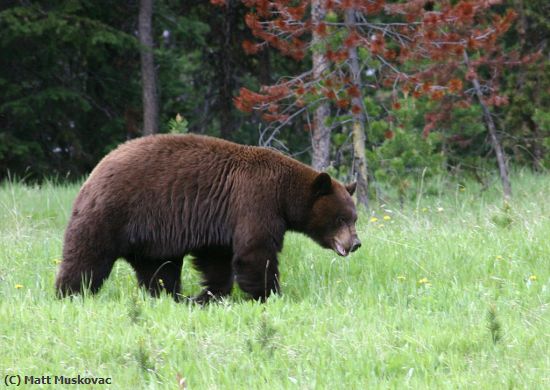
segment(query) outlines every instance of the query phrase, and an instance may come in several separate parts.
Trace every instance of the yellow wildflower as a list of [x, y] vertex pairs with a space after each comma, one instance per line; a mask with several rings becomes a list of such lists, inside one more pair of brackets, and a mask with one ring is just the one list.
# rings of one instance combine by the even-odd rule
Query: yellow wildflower
[[55, 264], [60, 264], [62, 262], [61, 259], [54, 259], [51, 261]]
[[15, 288], [18, 289], [20, 289], [24, 287], [22, 284], [15, 284]]
[[495, 259], [498, 260], [503, 260], [503, 256], [499, 255], [497, 255]]
[[531, 275], [529, 278], [530, 281], [535, 281], [537, 280], [537, 276], [535, 275]]
[[425, 206], [423, 209], [422, 207], [422, 212], [427, 212], [428, 210]]
[[406, 279], [406, 277], [402, 275], [399, 275], [398, 277], [397, 275], [397, 279], [400, 281], [405, 281]]
[[158, 281], [160, 286], [163, 287], [164, 287], [164, 283], [163, 279], [158, 278], [160, 279]]
[[384, 215], [383, 219], [386, 221], [392, 220], [390, 219], [392, 218], [388, 215]]
[[372, 218], [371, 216], [370, 222], [375, 223], [378, 221], [378, 218], [373, 216]]
[[418, 283], [421, 285], [424, 285], [429, 284], [429, 280], [425, 277], [420, 279], [419, 279]]

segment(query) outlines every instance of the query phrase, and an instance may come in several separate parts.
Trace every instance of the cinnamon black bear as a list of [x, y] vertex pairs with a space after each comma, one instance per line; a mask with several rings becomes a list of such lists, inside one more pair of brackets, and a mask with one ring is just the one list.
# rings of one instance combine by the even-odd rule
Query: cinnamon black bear
[[214, 297], [221, 297], [230, 293], [234, 281], [255, 299], [265, 299], [270, 293], [279, 291], [277, 254], [282, 248], [285, 231], [290, 230], [304, 233], [326, 248], [331, 248], [343, 257], [361, 246], [355, 227], [357, 216], [352, 197], [356, 184], [345, 186], [324, 173], [319, 173], [307, 166], [270, 149], [240, 145], [214, 138], [196, 135], [156, 135], [136, 139], [125, 143], [109, 154], [98, 164], [82, 187], [76, 199], [65, 235], [62, 260], [55, 285], [60, 296], [81, 291], [85, 286], [95, 293], [110, 273], [114, 263], [119, 257], [127, 260], [135, 270], [139, 284], [147, 288], [155, 296], [163, 289], [177, 300], [179, 296], [181, 268], [184, 254], [194, 255], [194, 264], [203, 276], [204, 291], [195, 299], [203, 303]]

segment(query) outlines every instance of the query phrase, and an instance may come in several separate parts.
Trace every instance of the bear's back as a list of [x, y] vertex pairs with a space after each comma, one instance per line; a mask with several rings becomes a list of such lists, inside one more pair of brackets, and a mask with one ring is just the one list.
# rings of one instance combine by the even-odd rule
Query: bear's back
[[219, 139], [196, 135], [154, 135], [126, 142], [105, 157], [96, 167], [84, 185], [75, 203], [74, 211], [90, 213], [98, 221], [104, 221], [105, 228], [115, 228], [114, 234], [146, 251], [150, 248], [164, 248], [167, 256], [176, 251], [187, 250], [208, 245], [230, 245], [236, 218], [256, 206], [252, 198], [259, 195], [273, 199], [263, 201], [263, 207], [276, 207], [275, 189], [279, 187], [285, 172], [295, 165], [301, 168], [302, 164], [269, 149], [240, 145]]

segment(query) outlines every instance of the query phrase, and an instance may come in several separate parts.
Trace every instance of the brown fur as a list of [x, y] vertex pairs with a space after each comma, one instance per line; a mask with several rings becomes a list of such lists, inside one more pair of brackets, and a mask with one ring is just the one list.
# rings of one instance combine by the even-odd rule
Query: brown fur
[[305, 233], [325, 247], [335, 249], [337, 241], [346, 254], [360, 246], [355, 230], [356, 211], [350, 195], [354, 190], [354, 185], [345, 187], [325, 174], [320, 174], [309, 167], [270, 149], [239, 145], [218, 139], [195, 135], [156, 135], [129, 141], [110, 153], [99, 163], [81, 189], [75, 201], [72, 214], [65, 235], [62, 263], [55, 284], [61, 295], [81, 291], [86, 285], [95, 293], [108, 276], [116, 259], [123, 257], [135, 268], [139, 283], [156, 296], [163, 288], [178, 299], [182, 261], [185, 254], [193, 254], [195, 267], [203, 273], [205, 289], [198, 298], [202, 303], [214, 296], [223, 296], [230, 293], [234, 278], [242, 289], [256, 299], [264, 299], [273, 291], [279, 291], [277, 253], [282, 249], [284, 233], [289, 229]]

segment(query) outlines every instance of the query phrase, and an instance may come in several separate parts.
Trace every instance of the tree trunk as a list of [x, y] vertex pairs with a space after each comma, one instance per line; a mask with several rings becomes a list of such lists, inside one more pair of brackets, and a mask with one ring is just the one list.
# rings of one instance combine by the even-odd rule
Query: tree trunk
[[[483, 95], [479, 81], [475, 76], [472, 81], [477, 98], [482, 109], [485, 122], [490, 136], [492, 147], [496, 154], [500, 177], [503, 188], [503, 193], [505, 200], [508, 200], [512, 194], [510, 180], [504, 152], [497, 134], [496, 127], [488, 107], [483, 100]], [[466, 67], [470, 66], [468, 54], [464, 50], [464, 59]]]
[[[326, 121], [330, 114], [330, 106], [328, 102], [322, 102], [314, 111], [313, 125], [311, 138], [312, 146], [312, 165], [314, 169], [322, 171], [326, 169], [330, 163], [330, 136], [331, 138], [330, 128], [326, 125]], [[315, 80], [321, 79], [322, 75], [328, 68], [328, 61], [325, 55], [320, 52], [318, 48], [322, 40], [318, 33], [313, 28], [312, 45], [314, 51], [312, 55], [313, 69], [313, 76]], [[326, 14], [326, 7], [325, 0], [311, 0], [311, 19], [313, 27], [323, 20]]]
[[[533, 150], [533, 168], [535, 171], [542, 172], [543, 168], [542, 162], [544, 158], [544, 150], [542, 146], [543, 139], [539, 127], [534, 121], [531, 115], [524, 113], [523, 118], [524, 122], [533, 135], [533, 141], [531, 142]], [[514, 0], [514, 9], [518, 12], [517, 29], [519, 45], [519, 50], [522, 56], [532, 50], [532, 45], [527, 38], [528, 22], [525, 11], [524, 0]], [[527, 73], [529, 68], [526, 66], [522, 66], [517, 69], [518, 75], [517, 87], [523, 94], [527, 94], [526, 87], [526, 81], [528, 77]], [[532, 98], [533, 107], [540, 107], [540, 93], [536, 93]]]
[[542, 148], [544, 138], [537, 123], [533, 119], [531, 116], [526, 119], [527, 125], [531, 131], [533, 135], [533, 143], [532, 141], [533, 149], [533, 169], [538, 172], [543, 172], [544, 170], [543, 164], [544, 156], [543, 146]]
[[[354, 156], [353, 161], [353, 167], [357, 180], [357, 203], [368, 209], [368, 182], [367, 165], [365, 149], [365, 119], [363, 103], [363, 99], [361, 91], [361, 77], [357, 49], [354, 45], [348, 49], [349, 65], [352, 85], [360, 94], [351, 98], [351, 106], [361, 110], [352, 110], [353, 124], [352, 136]], [[356, 24], [355, 9], [347, 9], [345, 13], [345, 23], [350, 33]]]
[[158, 132], [158, 99], [156, 73], [154, 62], [153, 47], [152, 24], [153, 4], [154, 0], [140, 0], [138, 31], [139, 33], [139, 39], [141, 46], [141, 62], [142, 84], [143, 116], [143, 135], [153, 134]]
[[236, 0], [227, 0], [224, 8], [224, 19], [222, 27], [222, 38], [220, 54], [220, 66], [222, 74], [222, 84], [220, 90], [219, 100], [221, 124], [220, 129], [220, 136], [224, 139], [231, 139], [235, 128], [235, 119], [233, 116], [233, 89], [234, 85], [233, 78], [235, 74], [233, 56], [234, 48], [232, 44], [234, 34], [234, 30], [236, 22]]

